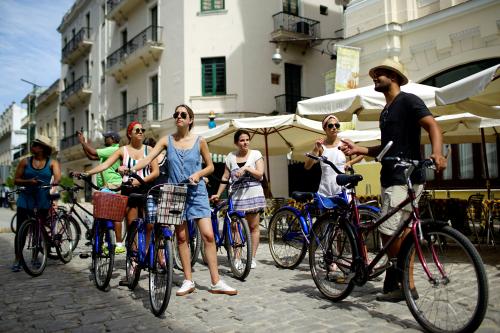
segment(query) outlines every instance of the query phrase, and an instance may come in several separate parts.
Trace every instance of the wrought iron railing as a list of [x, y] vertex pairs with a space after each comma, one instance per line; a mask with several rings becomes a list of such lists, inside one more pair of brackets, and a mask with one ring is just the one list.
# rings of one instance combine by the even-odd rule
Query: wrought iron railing
[[297, 103], [302, 100], [308, 99], [311, 97], [307, 97], [287, 94], [283, 94], [281, 95], [275, 96], [276, 106], [276, 110], [279, 114], [290, 113], [295, 113], [296, 111]]
[[107, 13], [109, 13], [117, 6], [122, 2], [127, 0], [107, 0]]
[[72, 95], [78, 91], [82, 89], [90, 89], [91, 85], [91, 83], [90, 76], [81, 76], [81, 77], [71, 84], [63, 91], [61, 95], [61, 99], [64, 104], [65, 99], [66, 100]]
[[82, 41], [86, 39], [90, 39], [91, 28], [87, 27], [83, 27], [69, 42], [66, 43], [62, 50], [62, 58], [65, 59], [69, 54], [75, 50]]
[[303, 17], [290, 14], [283, 12], [279, 12], [273, 16], [274, 27], [274, 31], [282, 30], [306, 35], [312, 38], [320, 38], [320, 22], [315, 20], [310, 19]]
[[106, 123], [106, 127], [107, 131], [113, 131], [117, 132], [127, 127], [128, 123], [134, 121], [138, 121], [142, 123], [149, 121], [156, 121], [160, 120], [164, 118], [163, 111], [163, 104], [159, 103], [150, 103], [145, 105], [144, 105], [119, 116], [109, 119]]
[[163, 27], [159, 26], [153, 26], [151, 25], [134, 37], [129, 41], [117, 50], [107, 57], [106, 65], [108, 69], [115, 65], [117, 63], [125, 59], [130, 55], [134, 53], [136, 50], [140, 49], [149, 43], [157, 44], [161, 44], [161, 35]]
[[69, 148], [78, 144], [79, 144], [78, 136], [76, 133], [62, 139], [60, 142], [61, 146], [61, 150]]

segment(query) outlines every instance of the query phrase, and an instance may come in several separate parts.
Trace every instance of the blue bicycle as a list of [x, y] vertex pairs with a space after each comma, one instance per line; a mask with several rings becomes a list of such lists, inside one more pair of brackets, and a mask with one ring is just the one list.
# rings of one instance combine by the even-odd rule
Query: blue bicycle
[[[146, 218], [140, 217], [132, 222], [127, 235], [126, 244], [127, 251], [126, 260], [126, 276], [129, 289], [133, 290], [138, 285], [141, 269], [147, 269], [149, 273], [149, 291], [151, 310], [156, 317], [163, 314], [168, 305], [171, 293], [173, 270], [173, 252], [172, 243], [173, 233], [169, 225], [178, 225], [182, 223], [187, 190], [186, 184], [160, 184], [152, 187], [146, 194], [131, 194], [129, 198], [136, 198], [142, 200], [146, 205]], [[144, 185], [142, 178], [135, 174], [129, 175], [135, 178]]]
[[[125, 213], [127, 202], [127, 197], [111, 193], [98, 192], [94, 192], [93, 198], [94, 212], [94, 219], [91, 232], [91, 239], [92, 253], [91, 251], [92, 263], [91, 270], [96, 287], [101, 290], [105, 291], [109, 285], [112, 276], [115, 254], [116, 238], [115, 234], [114, 221], [121, 221]], [[93, 184], [88, 176], [84, 173], [70, 173], [70, 176], [83, 180], [96, 190], [99, 191], [100, 188]]]
[[[292, 269], [298, 266], [304, 258], [311, 242], [315, 238], [313, 225], [316, 217], [331, 213], [338, 206], [334, 201], [349, 202], [349, 192], [344, 188], [340, 194], [333, 199], [322, 197], [316, 193], [308, 192], [293, 192], [292, 197], [295, 201], [303, 205], [302, 210], [289, 205], [279, 208], [274, 214], [271, 219], [268, 230], [269, 245], [271, 254], [277, 266], [281, 268]], [[358, 207], [361, 223], [370, 223], [378, 218], [380, 213], [380, 208], [370, 205], [357, 203]], [[366, 235], [367, 241], [368, 252], [375, 253], [382, 248], [382, 243], [378, 231], [372, 231], [370, 235]]]
[[[228, 261], [233, 275], [238, 279], [243, 281], [248, 275], [251, 269], [252, 253], [252, 246], [249, 226], [245, 218], [245, 212], [234, 211], [233, 203], [231, 198], [237, 186], [247, 180], [243, 177], [234, 182], [225, 181], [213, 176], [210, 177], [216, 180], [216, 181], [230, 185], [227, 200], [222, 200], [212, 205], [211, 212], [211, 221], [217, 250], [223, 247], [226, 249]], [[205, 262], [205, 254], [204, 243], [201, 247], [202, 258]], [[219, 229], [220, 222], [219, 218], [222, 218], [222, 230]]]
[[[191, 256], [191, 267], [193, 267], [197, 260], [199, 255], [202, 241], [201, 240], [201, 235], [198, 227], [195, 221], [191, 220], [187, 220], [188, 241], [188, 246], [190, 250]], [[173, 245], [174, 265], [177, 269], [183, 270], [183, 267], [178, 250], [177, 239], [175, 232], [172, 241]]]

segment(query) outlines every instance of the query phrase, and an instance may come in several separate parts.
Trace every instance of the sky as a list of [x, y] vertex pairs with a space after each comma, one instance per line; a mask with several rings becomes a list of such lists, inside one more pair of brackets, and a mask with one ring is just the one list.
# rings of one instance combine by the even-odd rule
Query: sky
[[60, 24], [63, 16], [70, 8], [75, 0], [0, 0], [0, 12], [2, 16], [0, 23], [0, 114], [14, 101], [21, 106], [21, 100], [32, 90], [32, 85], [21, 81], [21, 78], [39, 85], [46, 87], [50, 86], [56, 79], [60, 77], [61, 67], [60, 61], [62, 48], [60, 35], [56, 29]]

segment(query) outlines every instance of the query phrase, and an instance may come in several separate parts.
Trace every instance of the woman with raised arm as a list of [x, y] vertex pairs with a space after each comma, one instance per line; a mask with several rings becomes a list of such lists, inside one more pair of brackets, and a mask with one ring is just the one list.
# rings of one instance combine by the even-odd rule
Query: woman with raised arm
[[[153, 148], [143, 144], [145, 130], [140, 122], [134, 121], [127, 126], [127, 137], [129, 141], [128, 145], [121, 147], [117, 150], [105, 161], [101, 164], [86, 172], [89, 175], [97, 174], [109, 168], [117, 161], [122, 161], [120, 168], [130, 168], [146, 157], [152, 152]], [[143, 179], [145, 183], [152, 183], [158, 177], [159, 173], [158, 161], [155, 159], [147, 163], [147, 167], [140, 171], [139, 174]], [[138, 207], [142, 202], [129, 199], [127, 206], [126, 219], [128, 227], [138, 216]], [[121, 221], [115, 223], [115, 228], [117, 239], [115, 253], [125, 253], [125, 247], [122, 240]], [[122, 194], [127, 196], [133, 193], [143, 193], [148, 189], [143, 186], [134, 178], [132, 182], [133, 188], [131, 189], [122, 190]], [[127, 180], [128, 176], [124, 176], [123, 181]], [[123, 285], [122, 281], [119, 282]]]
[[[234, 134], [234, 143], [238, 150], [227, 154], [225, 170], [221, 180], [226, 180], [230, 179], [233, 181], [245, 177], [245, 181], [239, 184], [232, 197], [234, 210], [244, 212], [250, 228], [252, 245], [252, 258], [251, 267], [253, 270], [257, 266], [255, 259], [260, 237], [260, 217], [259, 213], [265, 209], [266, 203], [264, 192], [261, 182], [264, 174], [264, 162], [262, 154], [257, 150], [253, 150], [249, 149], [250, 139], [250, 134], [247, 130], [241, 129]], [[220, 184], [217, 193], [209, 199], [218, 201], [227, 184]], [[235, 266], [242, 265], [241, 261], [237, 261]]]
[[[183, 104], [176, 107], [173, 116], [177, 130], [174, 134], [164, 137], [159, 140], [151, 153], [136, 165], [130, 168], [131, 173], [140, 170], [159, 155], [166, 148], [168, 159], [168, 183], [178, 183], [189, 181], [185, 210], [184, 223], [176, 228], [179, 252], [184, 272], [184, 280], [181, 288], [177, 291], [176, 295], [181, 297], [195, 291], [195, 284], [192, 278], [190, 258], [190, 252], [187, 242], [188, 233], [187, 228], [187, 220], [196, 220], [205, 245], [206, 257], [211, 277], [211, 284], [209, 292], [216, 294], [236, 295], [238, 291], [227, 284], [219, 277], [215, 242], [210, 218], [211, 214], [206, 186], [203, 177], [207, 176], [213, 172], [214, 168], [206, 140], [191, 133], [194, 122], [194, 113], [191, 108]], [[202, 159], [206, 166], [202, 168]]]
[[[325, 132], [326, 136], [317, 140], [311, 153], [316, 156], [324, 156], [338, 167], [342, 172], [361, 160], [362, 160], [363, 156], [358, 156], [348, 161], [345, 154], [339, 149], [341, 141], [338, 135], [340, 128], [340, 121], [333, 115], [327, 115], [322, 122], [322, 126]], [[342, 188], [337, 184], [336, 179], [337, 174], [335, 172], [330, 166], [324, 163], [321, 163], [321, 178], [318, 190], [318, 194], [324, 197], [329, 198], [333, 197], [341, 192]], [[317, 161], [311, 158], [307, 158], [304, 165], [304, 169], [309, 170]]]

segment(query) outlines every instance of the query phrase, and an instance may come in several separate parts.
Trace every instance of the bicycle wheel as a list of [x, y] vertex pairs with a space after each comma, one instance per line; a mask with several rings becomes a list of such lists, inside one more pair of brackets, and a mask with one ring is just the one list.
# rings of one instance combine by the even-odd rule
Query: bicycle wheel
[[[415, 243], [412, 241], [404, 256], [403, 277], [403, 288], [408, 306], [412, 314], [422, 327], [431, 332], [471, 332], [477, 329], [483, 320], [486, 312], [488, 301], [488, 291], [487, 278], [483, 264], [479, 254], [470, 241], [458, 231], [448, 226], [423, 226], [423, 240], [420, 244], [423, 256], [432, 275], [433, 279], [429, 280], [418, 257], [415, 253]], [[445, 274], [443, 276], [434, 261], [434, 255]]]
[[14, 234], [16, 233], [17, 225], [17, 213], [15, 213], [11, 219], [10, 226], [11, 230]]
[[252, 250], [250, 230], [247, 221], [243, 219], [236, 214], [232, 214], [230, 217], [231, 220], [229, 230], [225, 230], [226, 233], [231, 232], [231, 240], [228, 234], [225, 235], [225, 245], [228, 259], [233, 275], [238, 279], [243, 281], [248, 275], [251, 268], [252, 254]]
[[27, 219], [20, 227], [18, 231], [18, 244], [17, 246], [20, 262], [25, 271], [30, 275], [34, 277], [41, 275], [46, 267], [48, 250], [47, 237], [46, 233], [40, 227], [35, 219]]
[[76, 249], [78, 245], [81, 238], [81, 228], [79, 224], [75, 218], [69, 214], [64, 214], [60, 213], [60, 217], [64, 216], [64, 217], [70, 224], [71, 234], [72, 236], [71, 249], [73, 253]]
[[[368, 260], [368, 264], [371, 262], [383, 247], [383, 245], [380, 233], [377, 228], [373, 229], [360, 229], [364, 238], [365, 243], [366, 247]], [[359, 208], [360, 223], [362, 226], [371, 227], [381, 214], [371, 209], [363, 207], [364, 208]], [[368, 278], [373, 279], [381, 275], [386, 269], [389, 262], [388, 256], [384, 255], [379, 261]]]
[[163, 231], [163, 227], [156, 226], [155, 235], [153, 267], [150, 268], [149, 273], [149, 292], [152, 311], [155, 316], [161, 316], [166, 309], [169, 302], [172, 288], [173, 265], [172, 244], [170, 238], [165, 237]]
[[289, 209], [284, 209], [279, 211], [273, 216], [269, 225], [268, 235], [270, 251], [273, 258], [278, 267], [292, 269], [299, 265], [304, 258], [307, 250], [307, 244], [302, 229], [298, 215], [293, 211]]
[[[196, 222], [193, 221], [192, 234], [190, 232], [189, 237], [188, 246], [190, 250], [191, 256], [191, 267], [193, 267], [199, 257], [201, 245], [201, 235]], [[177, 244], [177, 237], [175, 232], [171, 242], [172, 242], [174, 265], [174, 267], [180, 270], [183, 270], [182, 262], [181, 262]]]
[[133, 290], [137, 286], [140, 276], [141, 269], [139, 263], [139, 254], [138, 256], [139, 248], [138, 231], [135, 225], [131, 225], [129, 229], [126, 240], [126, 277], [129, 289]]
[[115, 253], [114, 249], [116, 243], [114, 230], [107, 228], [104, 221], [102, 221], [96, 225], [94, 229], [94, 233], [92, 255], [92, 262], [94, 281], [97, 288], [104, 291], [108, 286], [112, 275]]
[[59, 216], [56, 221], [55, 234], [53, 235], [52, 242], [56, 250], [58, 256], [61, 261], [66, 264], [71, 261], [73, 253], [72, 248], [73, 242], [73, 238], [71, 224], [66, 218], [65, 216]]
[[354, 286], [354, 282], [350, 278], [352, 271], [352, 265], [356, 256], [354, 252], [356, 247], [351, 233], [347, 230], [345, 225], [329, 217], [324, 217], [317, 220], [313, 227], [313, 233], [314, 237], [310, 244], [309, 251], [309, 261], [311, 273], [314, 281], [320, 292], [328, 299], [334, 301], [340, 301], [349, 295]]

